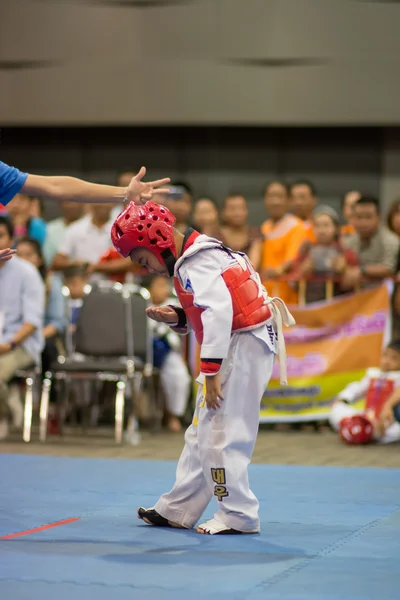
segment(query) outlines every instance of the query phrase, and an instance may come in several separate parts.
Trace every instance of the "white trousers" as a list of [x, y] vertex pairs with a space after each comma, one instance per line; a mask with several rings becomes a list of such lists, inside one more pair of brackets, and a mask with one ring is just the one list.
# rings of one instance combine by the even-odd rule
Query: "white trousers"
[[245, 332], [232, 335], [228, 357], [224, 360], [221, 370], [222, 393], [224, 397], [219, 410], [208, 410], [204, 401], [203, 385], [199, 390], [193, 422], [185, 433], [185, 445], [178, 464], [175, 484], [171, 491], [160, 498], [154, 507], [163, 517], [189, 528], [193, 527], [200, 518], [211, 498], [215, 498], [217, 509], [214, 518], [228, 527], [244, 531], [259, 530], [258, 501], [249, 487], [248, 467], [253, 453], [259, 426], [260, 402], [272, 373], [275, 355], [266, 343], [250, 332]]
[[[365, 414], [362, 410], [358, 410], [346, 403], [338, 401], [333, 404], [330, 419], [330, 424], [335, 431], [339, 430], [341, 420], [345, 418], [357, 415], [361, 415]], [[375, 441], [384, 444], [400, 441], [400, 423], [396, 421], [388, 427], [384, 435]]]
[[188, 400], [191, 382], [189, 373], [182, 356], [178, 352], [171, 350], [168, 354], [160, 370], [160, 376], [161, 382], [165, 395], [167, 411], [173, 415], [179, 417], [184, 414]]

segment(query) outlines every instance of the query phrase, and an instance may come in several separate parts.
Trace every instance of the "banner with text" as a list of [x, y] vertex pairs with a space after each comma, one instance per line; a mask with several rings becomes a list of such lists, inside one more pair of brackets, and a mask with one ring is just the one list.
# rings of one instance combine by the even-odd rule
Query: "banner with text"
[[274, 367], [273, 376], [262, 400], [260, 416], [260, 422], [305, 421], [326, 419], [330, 411], [330, 406], [335, 396], [349, 383], [361, 379], [368, 367], [379, 366], [382, 348], [390, 340], [390, 296], [393, 284], [389, 283], [375, 288], [364, 290], [354, 294], [336, 298], [328, 302], [318, 303], [300, 308], [290, 308], [297, 324], [293, 329], [284, 330], [287, 350], [288, 386], [279, 387], [279, 365], [277, 361]]

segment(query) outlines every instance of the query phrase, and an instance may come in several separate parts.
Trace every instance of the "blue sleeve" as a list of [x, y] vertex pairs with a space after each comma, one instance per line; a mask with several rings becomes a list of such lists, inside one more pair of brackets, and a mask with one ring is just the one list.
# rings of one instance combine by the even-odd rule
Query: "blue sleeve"
[[65, 302], [62, 293], [62, 285], [61, 280], [57, 277], [51, 277], [49, 296], [45, 314], [45, 325], [53, 325], [59, 333], [62, 333], [67, 325], [66, 318]]
[[28, 235], [39, 242], [41, 246], [44, 244], [46, 238], [47, 228], [46, 222], [39, 218], [35, 217], [30, 220]]
[[21, 189], [24, 185], [29, 174], [21, 172], [17, 169], [6, 164], [0, 161], [0, 204], [7, 205], [12, 199]]

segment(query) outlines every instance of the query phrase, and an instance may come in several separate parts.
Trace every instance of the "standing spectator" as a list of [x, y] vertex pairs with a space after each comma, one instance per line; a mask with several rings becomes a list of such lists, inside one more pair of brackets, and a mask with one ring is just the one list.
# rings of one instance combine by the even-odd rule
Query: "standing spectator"
[[375, 197], [363, 196], [354, 204], [353, 222], [356, 233], [344, 239], [345, 246], [353, 251], [359, 256], [360, 266], [353, 269], [346, 276], [347, 286], [352, 287], [379, 282], [395, 274], [400, 243], [399, 238], [393, 233], [381, 225], [379, 202]]
[[62, 244], [68, 227], [83, 216], [84, 205], [74, 202], [60, 202], [62, 216], [49, 222], [47, 225], [47, 234], [43, 249], [43, 253], [46, 265], [49, 267], [52, 263], [55, 256], [59, 248]]
[[[313, 228], [316, 239], [315, 243], [308, 240], [304, 242], [294, 265], [292, 272], [296, 281], [311, 276], [323, 278], [336, 278], [345, 276], [349, 267], [359, 266], [357, 255], [353, 251], [344, 249], [339, 240], [340, 227], [339, 222], [339, 215], [330, 206], [320, 206], [314, 211], [313, 220]], [[306, 303], [321, 301], [326, 299], [326, 281], [309, 281], [306, 286]], [[341, 282], [336, 282], [333, 287], [333, 296], [341, 293], [346, 290]]]
[[200, 198], [195, 203], [193, 213], [193, 225], [195, 229], [201, 233], [220, 240], [221, 238], [221, 231], [219, 225], [219, 219], [218, 208], [213, 200], [209, 198]]
[[173, 192], [166, 195], [165, 201], [162, 201], [173, 214], [176, 219], [175, 227], [180, 233], [185, 233], [190, 224], [190, 216], [192, 208], [192, 201], [193, 193], [191, 187], [185, 182], [178, 181], [171, 184], [171, 189], [178, 188], [182, 188], [182, 193], [177, 194]]
[[312, 241], [316, 241], [312, 227], [312, 215], [317, 203], [317, 193], [315, 187], [310, 181], [304, 180], [298, 180], [290, 185], [290, 189], [289, 189], [291, 209], [294, 215], [301, 219], [307, 232], [307, 237]]
[[307, 237], [303, 222], [295, 216], [288, 213], [289, 207], [289, 191], [287, 185], [281, 182], [275, 181], [265, 187], [264, 202], [269, 217], [261, 226], [262, 239], [254, 241], [249, 257], [256, 270], [260, 272], [261, 278], [270, 296], [278, 296], [287, 303], [297, 303], [297, 292], [289, 286], [288, 281], [277, 281], [281, 276], [289, 272], [302, 244]]
[[400, 199], [396, 199], [392, 204], [389, 211], [387, 218], [387, 223], [389, 230], [396, 234], [400, 239]]
[[235, 251], [239, 251], [248, 254], [254, 241], [261, 239], [261, 231], [259, 227], [247, 225], [248, 211], [246, 199], [242, 194], [236, 193], [232, 193], [225, 198], [222, 213], [224, 224], [221, 228], [222, 240], [228, 247]]
[[344, 223], [341, 229], [341, 235], [344, 236], [355, 234], [355, 230], [353, 224], [353, 209], [354, 205], [361, 197], [361, 193], [355, 190], [351, 190], [344, 194], [341, 205], [342, 209], [342, 215]]
[[[11, 261], [0, 263], [0, 412], [0, 440], [8, 436], [7, 401], [9, 392], [8, 384], [19, 369], [27, 368], [35, 364], [39, 364], [43, 343], [42, 329], [44, 320], [45, 288], [37, 269], [33, 265], [15, 256]], [[13, 228], [10, 220], [0, 215], [0, 250], [10, 247], [13, 237]]]
[[13, 225], [14, 231], [14, 237], [15, 241], [23, 237], [29, 237], [37, 240], [42, 245], [44, 244], [46, 236], [46, 223], [41, 217], [31, 217], [31, 208], [32, 198], [24, 194], [18, 193], [8, 207], [8, 213]]
[[103, 278], [108, 274], [129, 271], [131, 267], [129, 259], [123, 259], [107, 262], [100, 262], [101, 258], [111, 246], [110, 234], [113, 221], [111, 215], [113, 204], [92, 204], [91, 209], [91, 215], [86, 216], [70, 225], [65, 234], [64, 240], [58, 250], [53, 262], [53, 270], [62, 271], [71, 266], [86, 263], [93, 280]]

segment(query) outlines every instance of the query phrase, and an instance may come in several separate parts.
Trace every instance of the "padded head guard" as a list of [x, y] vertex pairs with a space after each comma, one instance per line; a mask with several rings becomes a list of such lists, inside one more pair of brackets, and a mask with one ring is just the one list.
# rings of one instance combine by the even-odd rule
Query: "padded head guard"
[[174, 238], [173, 226], [176, 220], [174, 216], [166, 207], [150, 201], [143, 205], [137, 205], [132, 201], [117, 218], [112, 226], [111, 235], [112, 242], [114, 246], [122, 256], [128, 257], [133, 249], [144, 248], [152, 252], [165, 265], [172, 276], [177, 253]]
[[350, 445], [356, 445], [367, 444], [371, 442], [373, 438], [373, 427], [370, 421], [365, 417], [361, 415], [355, 415], [353, 416], [342, 419], [339, 426], [339, 432], [341, 437], [344, 442]]

